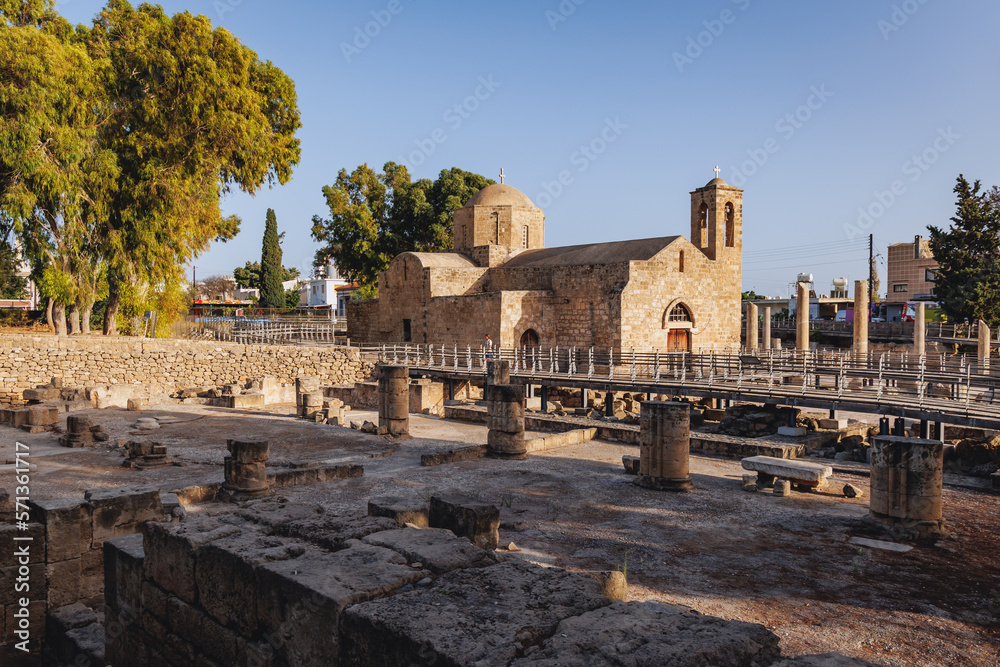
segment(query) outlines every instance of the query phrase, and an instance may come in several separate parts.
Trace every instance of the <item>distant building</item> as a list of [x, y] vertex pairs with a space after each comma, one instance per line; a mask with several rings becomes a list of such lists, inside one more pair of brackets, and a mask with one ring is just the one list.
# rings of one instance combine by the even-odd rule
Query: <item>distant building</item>
[[346, 317], [347, 304], [351, 301], [353, 295], [360, 287], [359, 283], [352, 283], [350, 284], [342, 285], [335, 288], [337, 300], [337, 304], [335, 316], [339, 318]]
[[934, 282], [938, 265], [933, 256], [929, 242], [918, 235], [913, 242], [896, 244], [888, 246], [887, 292], [885, 300], [889, 303], [904, 303], [908, 301], [929, 301], [934, 299]]
[[332, 262], [324, 268], [322, 273], [310, 279], [304, 283], [304, 300], [300, 289], [300, 305], [312, 308], [339, 308], [337, 288], [349, 284], [338, 273], [336, 265]]

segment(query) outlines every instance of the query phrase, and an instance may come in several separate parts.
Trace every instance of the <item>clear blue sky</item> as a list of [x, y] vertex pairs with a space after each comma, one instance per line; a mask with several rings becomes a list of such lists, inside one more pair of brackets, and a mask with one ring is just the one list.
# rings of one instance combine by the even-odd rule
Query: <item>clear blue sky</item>
[[[945, 225], [954, 211], [953, 183], [960, 172], [987, 185], [1000, 184], [996, 26], [1000, 24], [1000, 4], [985, 0], [844, 0], [837, 2], [738, 0], [615, 3], [599, 0], [558, 0], [491, 2], [408, 0], [319, 1], [181, 0], [161, 3], [166, 11], [205, 14], [287, 72], [296, 82], [302, 116], [302, 159], [290, 183], [252, 198], [235, 194], [224, 201], [225, 212], [242, 216], [242, 231], [235, 241], [214, 247], [195, 261], [199, 277], [226, 273], [259, 255], [266, 208], [276, 209], [286, 263], [308, 273], [316, 246], [310, 237], [311, 216], [327, 214], [321, 190], [340, 170], [366, 163], [378, 169], [388, 160], [407, 162], [414, 178], [435, 178], [441, 169], [456, 166], [494, 178], [503, 166], [509, 182], [546, 209], [546, 245], [551, 246], [689, 233], [689, 192], [710, 180], [718, 163], [727, 182], [744, 187], [744, 289], [783, 296], [799, 271], [815, 273], [818, 290], [828, 292], [832, 277], [867, 278], [867, 233], [875, 233], [877, 251], [925, 232], [927, 224]], [[73, 22], [89, 22], [103, 3], [69, 0], [58, 7]], [[565, 170], [573, 180], [559, 192], [550, 186]], [[859, 225], [859, 207], [872, 215]]]

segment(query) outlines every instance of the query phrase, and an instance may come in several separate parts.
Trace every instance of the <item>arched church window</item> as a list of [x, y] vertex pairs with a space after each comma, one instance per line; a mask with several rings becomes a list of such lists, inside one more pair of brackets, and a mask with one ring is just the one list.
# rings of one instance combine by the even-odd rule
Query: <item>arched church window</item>
[[533, 329], [527, 329], [520, 338], [519, 343], [519, 347], [524, 348], [538, 348], [540, 344], [540, 340], [537, 332]]
[[725, 247], [735, 247], [735, 213], [733, 204], [731, 202], [727, 202], [725, 209], [726, 220], [725, 237]]
[[668, 322], [691, 322], [692, 320], [689, 310], [682, 304], [676, 304], [671, 310], [668, 316]]

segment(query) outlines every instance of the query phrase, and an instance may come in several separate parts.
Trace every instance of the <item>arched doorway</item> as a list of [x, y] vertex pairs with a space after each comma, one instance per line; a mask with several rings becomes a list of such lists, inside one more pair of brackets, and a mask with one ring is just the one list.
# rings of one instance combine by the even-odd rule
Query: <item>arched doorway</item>
[[524, 347], [533, 348], [537, 348], [540, 346], [539, 337], [536, 331], [532, 329], [527, 329], [522, 335], [519, 342], [519, 347], [523, 349]]
[[668, 311], [664, 325], [667, 330], [667, 352], [691, 352], [692, 342], [691, 329], [693, 325], [693, 319], [689, 310], [683, 303], [677, 303]]

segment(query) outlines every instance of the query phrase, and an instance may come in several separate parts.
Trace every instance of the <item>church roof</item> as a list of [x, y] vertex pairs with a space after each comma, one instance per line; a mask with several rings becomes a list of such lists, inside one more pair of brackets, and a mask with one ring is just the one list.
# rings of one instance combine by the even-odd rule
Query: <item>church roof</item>
[[463, 208], [475, 206], [510, 206], [522, 208], [537, 209], [535, 205], [523, 192], [507, 184], [493, 184], [484, 188], [470, 198]]
[[531, 268], [582, 265], [601, 265], [614, 264], [632, 261], [647, 261], [680, 237], [675, 236], [653, 238], [528, 250], [522, 252], [504, 263], [503, 268]]
[[420, 263], [423, 267], [446, 268], [476, 268], [476, 264], [464, 255], [456, 252], [438, 252], [434, 253], [422, 252], [407, 252], [402, 255], [414, 256]]

